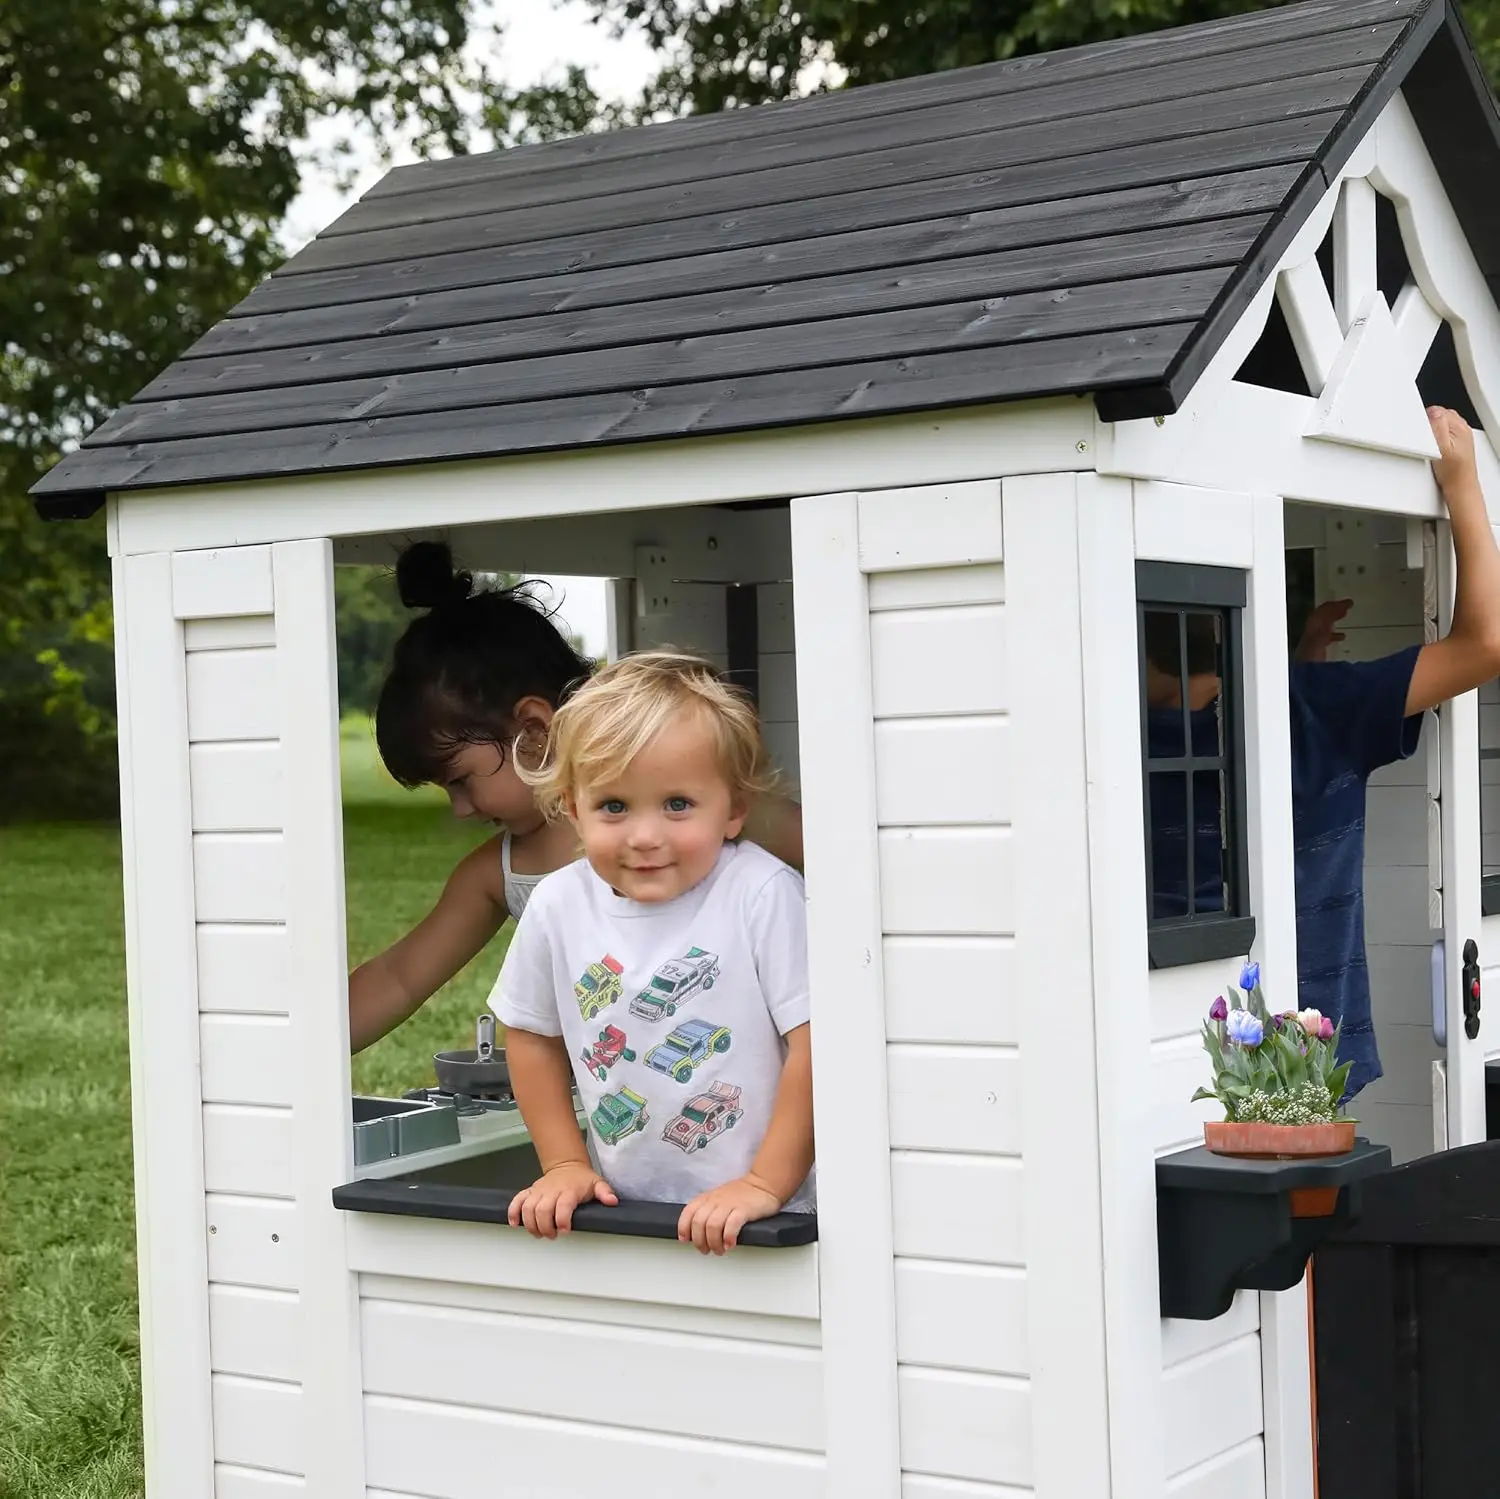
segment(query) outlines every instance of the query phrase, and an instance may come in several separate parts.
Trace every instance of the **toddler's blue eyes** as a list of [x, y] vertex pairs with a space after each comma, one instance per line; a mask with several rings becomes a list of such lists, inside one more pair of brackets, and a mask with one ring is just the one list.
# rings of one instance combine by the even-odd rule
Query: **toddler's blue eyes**
[[687, 798], [681, 797], [673, 797], [668, 800], [667, 805], [668, 810], [672, 812], [684, 812], [690, 808], [691, 804]]
[[625, 810], [625, 804], [620, 799], [612, 799], [603, 803], [601, 810], [610, 815], [617, 815], [622, 814]]

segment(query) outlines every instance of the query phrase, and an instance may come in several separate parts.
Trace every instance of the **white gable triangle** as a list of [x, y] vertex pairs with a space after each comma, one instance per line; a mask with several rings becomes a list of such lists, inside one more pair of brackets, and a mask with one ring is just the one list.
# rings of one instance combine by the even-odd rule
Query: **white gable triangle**
[[1438, 457], [1423, 403], [1389, 309], [1380, 291], [1367, 294], [1338, 354], [1306, 430], [1306, 436], [1349, 445], [1425, 458]]

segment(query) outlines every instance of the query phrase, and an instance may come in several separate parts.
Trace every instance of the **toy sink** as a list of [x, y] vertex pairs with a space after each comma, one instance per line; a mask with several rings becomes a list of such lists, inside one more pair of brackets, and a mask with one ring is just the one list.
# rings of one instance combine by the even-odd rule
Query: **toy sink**
[[355, 1165], [362, 1166], [378, 1161], [460, 1143], [457, 1110], [451, 1105], [428, 1101], [402, 1100], [357, 1095], [352, 1100], [352, 1112]]

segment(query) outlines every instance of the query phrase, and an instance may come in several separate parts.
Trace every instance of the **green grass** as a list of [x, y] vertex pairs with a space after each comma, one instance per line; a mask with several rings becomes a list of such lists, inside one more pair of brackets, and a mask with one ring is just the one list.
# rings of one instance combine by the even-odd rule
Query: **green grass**
[[[0, 828], [0, 1336], [0, 1499], [134, 1499], [142, 1493], [132, 1174], [119, 837], [114, 828], [33, 826]], [[484, 833], [455, 823], [440, 796], [401, 793], [383, 774], [363, 724], [344, 725], [346, 874], [352, 961], [368, 956], [402, 934], [428, 909], [452, 866]], [[487, 997], [507, 940], [504, 933], [412, 1020], [354, 1061], [355, 1089], [388, 1095], [432, 1082], [432, 1051], [472, 1044], [473, 1020]]]

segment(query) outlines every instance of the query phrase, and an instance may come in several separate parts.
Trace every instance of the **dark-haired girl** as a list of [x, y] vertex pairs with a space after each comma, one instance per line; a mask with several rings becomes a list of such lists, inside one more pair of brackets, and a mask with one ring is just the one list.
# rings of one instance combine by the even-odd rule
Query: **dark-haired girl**
[[[456, 816], [492, 821], [501, 831], [459, 862], [432, 911], [395, 945], [356, 968], [350, 977], [350, 1031], [353, 1050], [364, 1049], [407, 1019], [492, 939], [508, 917], [519, 918], [536, 883], [581, 855], [571, 823], [545, 820], [530, 789], [515, 772], [516, 755], [534, 767], [542, 757], [553, 713], [592, 671], [595, 663], [577, 653], [528, 586], [477, 590], [469, 572], [456, 572], [447, 546], [418, 542], [397, 561], [397, 588], [406, 607], [426, 609], [402, 634], [378, 702], [375, 725], [378, 750], [390, 774], [406, 788], [435, 783], [448, 793]], [[799, 870], [802, 865], [800, 809], [792, 802], [769, 797], [754, 809], [745, 835]]]

